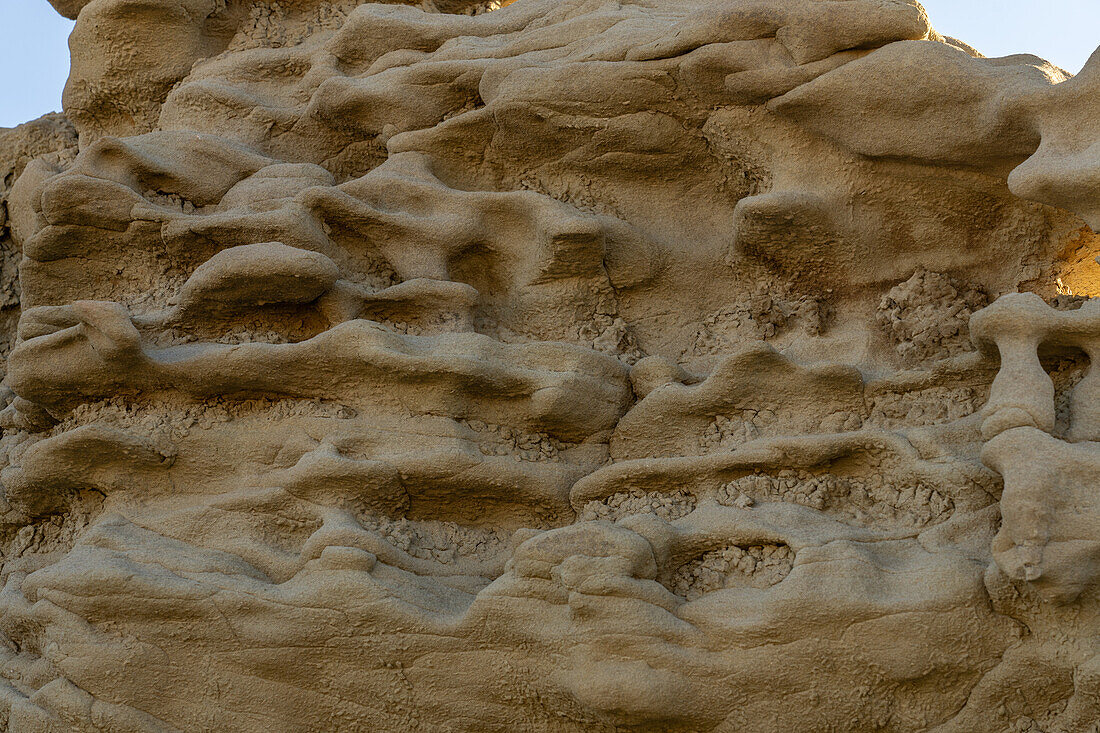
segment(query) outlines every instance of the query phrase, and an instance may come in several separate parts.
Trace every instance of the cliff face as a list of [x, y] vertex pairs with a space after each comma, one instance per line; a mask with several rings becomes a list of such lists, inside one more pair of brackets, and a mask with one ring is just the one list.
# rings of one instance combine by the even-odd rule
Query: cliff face
[[1075, 78], [1030, 55], [990, 60], [934, 31], [915, 0], [537, 0], [372, 5], [351, 0], [50, 0], [76, 21], [65, 113], [0, 133], [3, 272], [10, 341], [0, 447], [1, 709], [9, 731], [938, 731], [1095, 731], [1100, 715], [1100, 429], [1100, 301], [1100, 212], [1100, 56]]

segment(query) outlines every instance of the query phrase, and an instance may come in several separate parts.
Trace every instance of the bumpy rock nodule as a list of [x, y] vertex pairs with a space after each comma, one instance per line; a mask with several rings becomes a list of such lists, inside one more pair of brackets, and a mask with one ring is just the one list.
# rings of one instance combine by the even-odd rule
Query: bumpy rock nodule
[[1100, 374], [1099, 266], [1100, 56], [1075, 77], [1030, 55], [991, 59], [933, 30], [916, 0], [705, 0], [362, 3], [357, 0], [50, 0], [76, 23], [64, 112], [0, 133], [0, 354], [6, 357], [0, 444], [0, 729], [14, 731], [886, 731], [1086, 733], [1100, 722]]

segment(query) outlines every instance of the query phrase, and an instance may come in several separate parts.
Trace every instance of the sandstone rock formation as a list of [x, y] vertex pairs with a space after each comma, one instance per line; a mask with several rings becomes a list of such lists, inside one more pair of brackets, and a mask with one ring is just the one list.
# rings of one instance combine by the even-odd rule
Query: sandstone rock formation
[[1086, 733], [1100, 726], [1100, 404], [1100, 264], [1100, 55], [1075, 77], [1031, 55], [992, 59], [934, 31], [917, 0], [427, 0], [419, 6], [339, 0], [50, 0], [76, 22], [64, 112], [0, 133], [0, 351], [7, 358], [0, 440], [0, 727], [9, 731], [588, 731]]

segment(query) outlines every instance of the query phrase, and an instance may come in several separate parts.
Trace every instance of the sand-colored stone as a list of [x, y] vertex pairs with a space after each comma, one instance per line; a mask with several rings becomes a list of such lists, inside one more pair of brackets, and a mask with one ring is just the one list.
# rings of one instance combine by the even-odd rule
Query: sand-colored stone
[[1029, 55], [994, 59], [937, 32], [916, 0], [429, 0], [419, 5], [348, 0], [50, 0], [76, 23], [64, 112], [0, 132], [0, 355], [6, 357], [0, 416], [0, 729], [14, 733], [91, 731], [518, 731], [1096, 733], [1100, 727], [1100, 403], [1100, 264], [1100, 54], [1077, 77]]

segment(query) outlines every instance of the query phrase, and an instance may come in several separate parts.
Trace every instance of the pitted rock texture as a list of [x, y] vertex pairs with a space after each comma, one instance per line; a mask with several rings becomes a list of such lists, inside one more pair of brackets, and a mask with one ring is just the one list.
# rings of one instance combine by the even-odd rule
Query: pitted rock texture
[[427, 0], [421, 4], [322, 0], [50, 0], [76, 23], [64, 112], [0, 133], [0, 354], [6, 358], [0, 417], [0, 731], [518, 731], [1096, 733], [1100, 728], [1100, 403], [1100, 236], [1100, 55], [1075, 77], [1031, 55], [993, 59], [936, 32], [916, 0]]

